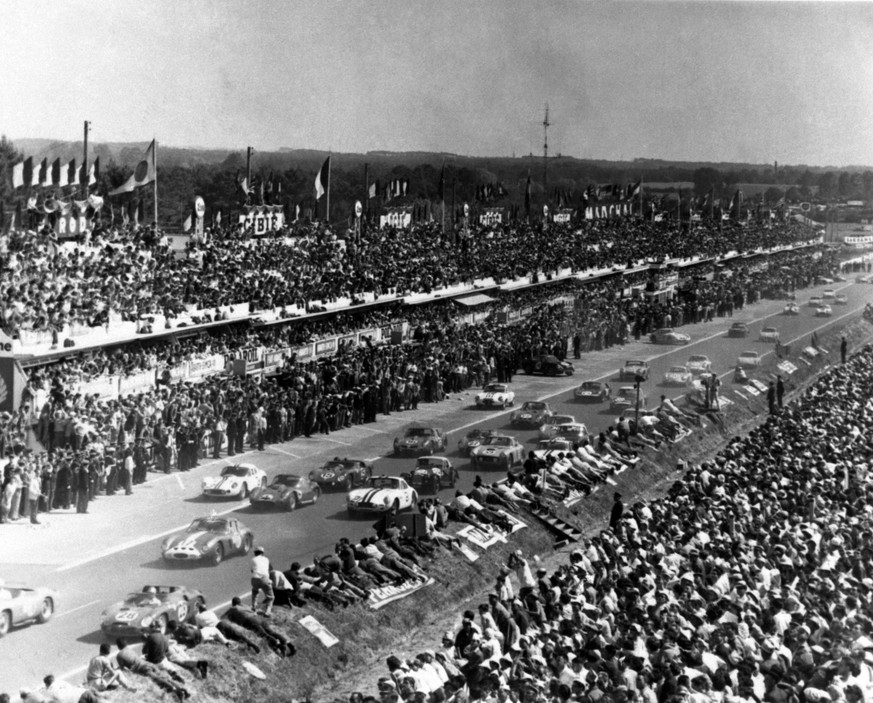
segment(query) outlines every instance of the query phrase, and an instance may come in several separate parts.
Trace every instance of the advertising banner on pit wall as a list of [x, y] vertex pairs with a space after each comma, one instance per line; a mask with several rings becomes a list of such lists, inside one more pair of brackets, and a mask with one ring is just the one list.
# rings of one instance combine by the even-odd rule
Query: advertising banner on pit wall
[[149, 392], [155, 388], [155, 369], [149, 369], [130, 376], [121, 377], [119, 383], [119, 394], [122, 396], [139, 394]]

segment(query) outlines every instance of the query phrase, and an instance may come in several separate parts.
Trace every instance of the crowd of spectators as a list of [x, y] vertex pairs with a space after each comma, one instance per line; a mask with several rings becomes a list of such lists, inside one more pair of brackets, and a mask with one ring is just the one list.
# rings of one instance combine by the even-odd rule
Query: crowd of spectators
[[456, 242], [435, 224], [423, 224], [404, 229], [371, 230], [346, 241], [320, 225], [295, 230], [295, 236], [248, 237], [235, 228], [211, 230], [206, 237], [192, 240], [183, 255], [175, 252], [164, 234], [149, 227], [97, 229], [75, 244], [59, 245], [49, 232], [12, 231], [0, 237], [0, 326], [14, 337], [22, 330], [60, 332], [67, 324], [97, 327], [116, 319], [135, 321], [157, 313], [173, 319], [191, 306], [199, 310], [250, 302], [254, 311], [343, 299], [358, 301], [366, 294], [429, 292], [440, 287], [490, 277], [502, 281], [567, 268], [577, 271], [621, 265], [649, 258], [706, 256], [793, 243], [811, 238], [813, 232], [794, 222], [762, 226], [717, 228], [702, 224], [689, 233], [665, 223], [614, 220], [586, 224], [579, 227], [551, 226], [543, 230], [519, 223], [496, 228], [477, 228]]
[[863, 703], [873, 692], [873, 445], [869, 431], [873, 418], [869, 389], [873, 373], [873, 347], [868, 345], [844, 364], [830, 368], [799, 398], [747, 435], [735, 438], [713, 459], [688, 468], [663, 498], [625, 505], [617, 494], [607, 529], [576, 544], [566, 563], [550, 571], [515, 552], [499, 573], [494, 591], [476, 609], [466, 610], [438, 644], [426, 646], [413, 658], [389, 657], [376, 695], [351, 694], [350, 703], [413, 701], [644, 703]]

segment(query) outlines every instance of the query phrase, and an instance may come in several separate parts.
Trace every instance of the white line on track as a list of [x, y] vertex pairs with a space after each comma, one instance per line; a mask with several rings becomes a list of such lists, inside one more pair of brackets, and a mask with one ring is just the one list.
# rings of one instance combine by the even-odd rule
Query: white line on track
[[299, 459], [303, 458], [298, 455], [280, 448], [275, 446], [271, 446], [271, 450], [277, 451], [278, 452], [296, 459]]
[[382, 430], [364, 426], [365, 425], [356, 425], [351, 428], [354, 430], [359, 430], [368, 431], [373, 433], [386, 434], [390, 434], [386, 431]]
[[185, 491], [185, 486], [181, 479], [180, 473], [176, 473], [175, 476], [179, 486], [181, 490]]
[[332, 439], [325, 437], [320, 437], [321, 440], [346, 446], [351, 446], [351, 443], [338, 440]]
[[100, 603], [100, 600], [94, 600], [90, 602], [76, 607], [68, 610], [65, 610], [55, 615], [55, 618], [60, 618], [91, 606]]
[[[156, 534], [147, 535], [128, 542], [105, 550], [97, 554], [72, 562], [63, 565], [57, 568], [55, 572], [63, 572], [106, 557], [121, 551], [127, 550], [148, 542], [185, 529], [190, 523], [185, 524], [171, 528]], [[215, 515], [219, 516], [231, 513], [247, 505], [249, 501], [243, 501], [236, 504], [223, 510], [214, 512]]]

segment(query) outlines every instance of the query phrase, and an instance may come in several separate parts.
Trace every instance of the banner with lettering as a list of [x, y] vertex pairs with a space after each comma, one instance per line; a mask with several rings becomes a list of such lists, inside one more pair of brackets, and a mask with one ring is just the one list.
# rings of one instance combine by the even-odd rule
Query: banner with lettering
[[243, 225], [244, 229], [254, 236], [264, 236], [272, 232], [281, 230], [285, 224], [284, 219], [284, 214], [281, 210], [277, 211], [266, 211], [257, 209], [253, 209], [246, 213], [239, 214], [239, 224]]
[[191, 360], [187, 362], [188, 367], [187, 374], [187, 379], [198, 379], [217, 374], [224, 373], [226, 366], [226, 361], [224, 355], [218, 354], [214, 354], [208, 356]]
[[631, 216], [634, 214], [633, 204], [627, 202], [619, 202], [608, 204], [589, 206], [584, 209], [584, 217], [586, 220], [609, 219]]
[[119, 392], [121, 396], [134, 395], [149, 392], [155, 388], [155, 369], [148, 369], [132, 375], [131, 376], [121, 377], [119, 384]]

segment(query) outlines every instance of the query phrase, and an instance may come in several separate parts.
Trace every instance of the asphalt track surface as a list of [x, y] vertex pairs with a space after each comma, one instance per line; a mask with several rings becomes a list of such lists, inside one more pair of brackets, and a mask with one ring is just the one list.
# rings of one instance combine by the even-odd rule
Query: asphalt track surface
[[[65, 511], [40, 516], [43, 525], [31, 526], [24, 521], [0, 527], [0, 579], [50, 587], [60, 591], [57, 613], [48, 624], [14, 628], [0, 643], [0, 691], [15, 692], [22, 686], [34, 686], [47, 672], [81, 682], [85, 666], [103, 639], [99, 626], [103, 609], [146, 584], [183, 584], [202, 590], [209, 606], [225, 605], [232, 596], [248, 592], [249, 557], [232, 557], [216, 567], [166, 565], [159, 554], [162, 538], [187, 526], [192, 519], [212, 513], [233, 513], [255, 533], [255, 540], [277, 566], [285, 570], [293, 560], [308, 564], [314, 556], [328, 553], [341, 536], [357, 539], [370, 532], [374, 518], [351, 519], [345, 511], [345, 493], [325, 493], [316, 506], [303, 506], [292, 512], [253, 512], [247, 503], [204, 500], [200, 495], [200, 478], [217, 473], [228, 461], [223, 455], [219, 461], [204, 460], [198, 468], [183, 474], [149, 474], [148, 483], [135, 487], [134, 496], [98, 497], [87, 516]], [[690, 354], [706, 354], [723, 380], [722, 393], [740, 403], [730, 379], [738, 354], [748, 349], [773, 354], [773, 345], [757, 341], [761, 326], [777, 326], [783, 343], [808, 344], [813, 331], [842, 326], [859, 317], [866, 302], [873, 302], [873, 285], [847, 282], [830, 286], [849, 295], [849, 305], [834, 305], [832, 318], [818, 318], [806, 302], [826, 286], [804, 290], [799, 294], [800, 316], [782, 316], [783, 302], [764, 301], [734, 313], [733, 317], [683, 327], [693, 342], [680, 347], [654, 345], [645, 340], [586, 355], [575, 361], [576, 375], [561, 378], [515, 375], [516, 408], [526, 400], [547, 400], [554, 412], [572, 414], [593, 433], [604, 429], [615, 420], [607, 404], [584, 404], [574, 401], [573, 390], [584, 380], [608, 380], [614, 392], [619, 386], [617, 371], [626, 359], [641, 358], [650, 362], [651, 376], [644, 386], [653, 407], [662, 393], [675, 398], [684, 390], [660, 385], [669, 365], [684, 364]], [[474, 472], [457, 450], [457, 441], [473, 427], [506, 430], [532, 449], [538, 432], [510, 428], [510, 410], [477, 410], [473, 405], [474, 388], [436, 404], [420, 404], [419, 409], [378, 417], [378, 422], [268, 447], [262, 452], [251, 450], [234, 460], [254, 462], [271, 476], [281, 472], [306, 473], [334, 456], [374, 460], [376, 474], [397, 475], [411, 469], [415, 459], [391, 457], [393, 438], [413, 421], [442, 428], [450, 433], [448, 456], [461, 471], [460, 488], [469, 491], [478, 472], [487, 481], [503, 477], [502, 471]], [[738, 321], [749, 323], [750, 333], [747, 339], [726, 338], [727, 327]], [[304, 647], [309, 636], [302, 630], [294, 635]], [[447, 487], [440, 494], [449, 499], [454, 493]], [[756, 376], [767, 382], [764, 370]]]

